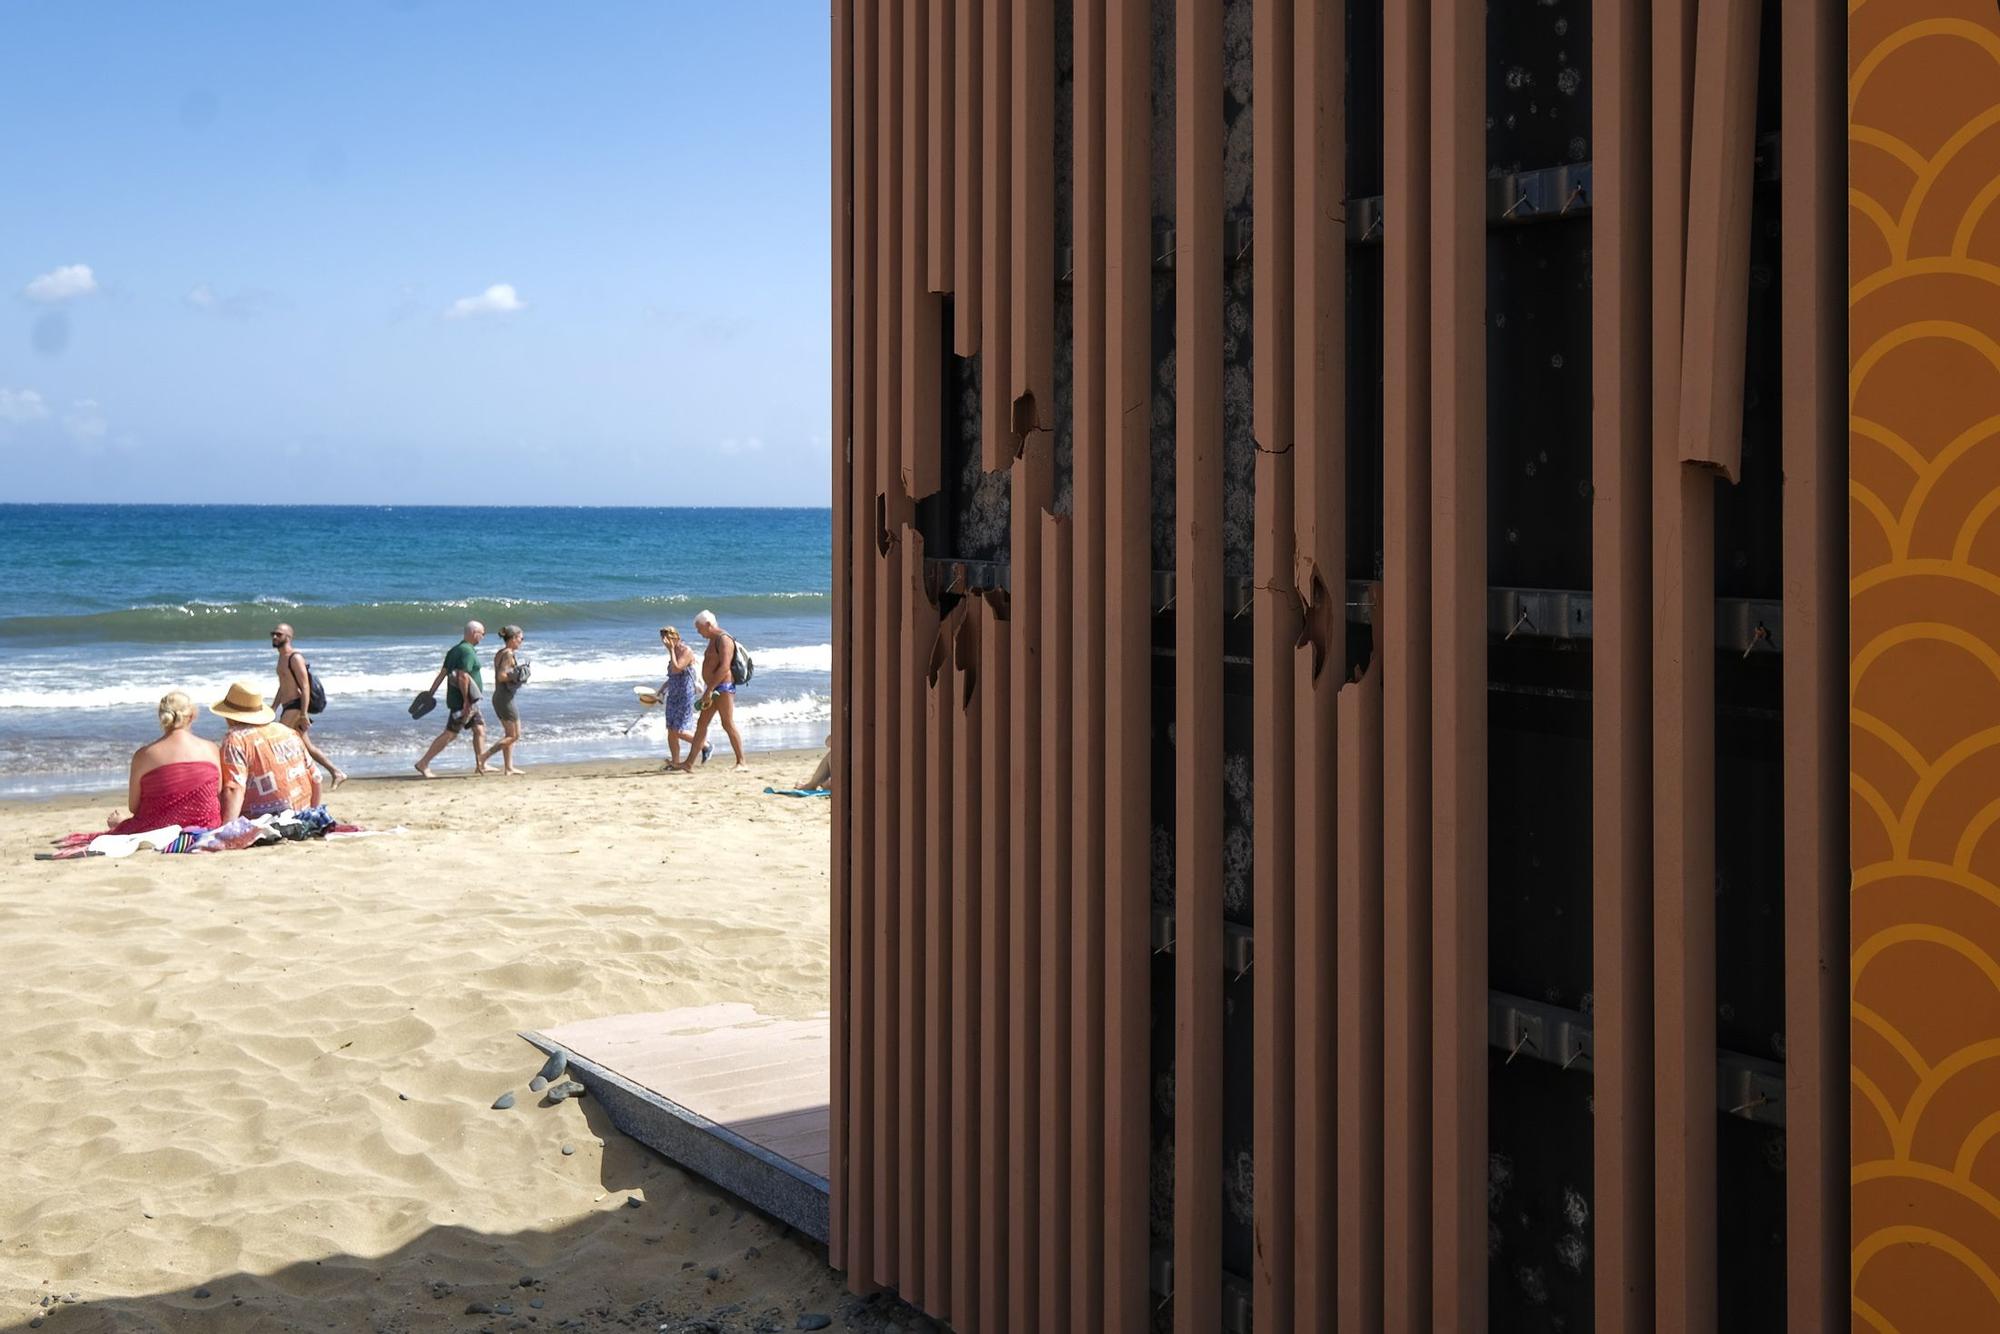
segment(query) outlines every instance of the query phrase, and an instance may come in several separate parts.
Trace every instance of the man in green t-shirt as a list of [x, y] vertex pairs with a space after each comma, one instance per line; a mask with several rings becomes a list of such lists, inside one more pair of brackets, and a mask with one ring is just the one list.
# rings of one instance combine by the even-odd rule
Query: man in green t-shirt
[[442, 664], [427, 693], [434, 697], [441, 684], [448, 682], [446, 726], [415, 766], [416, 771], [425, 778], [435, 777], [430, 768], [431, 762], [463, 732], [469, 730], [474, 742], [475, 772], [484, 774], [484, 719], [478, 704], [484, 692], [477, 647], [486, 630], [479, 621], [470, 621], [465, 625], [462, 640], [448, 649]]

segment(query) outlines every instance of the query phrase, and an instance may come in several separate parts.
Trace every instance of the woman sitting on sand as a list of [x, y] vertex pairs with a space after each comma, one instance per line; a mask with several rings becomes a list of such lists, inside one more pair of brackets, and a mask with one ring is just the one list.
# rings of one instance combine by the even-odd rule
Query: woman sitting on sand
[[198, 709], [186, 693], [172, 690], [159, 701], [157, 715], [163, 737], [138, 749], [133, 755], [128, 782], [128, 802], [133, 814], [127, 818], [114, 811], [107, 822], [112, 833], [141, 833], [172, 825], [208, 829], [219, 824], [220, 763], [217, 745], [192, 733], [191, 727]]
[[669, 771], [679, 770], [680, 762], [680, 744], [685, 742], [692, 746], [696, 694], [693, 670], [696, 660], [694, 653], [683, 641], [676, 627], [669, 625], [660, 630], [662, 644], [669, 656], [670, 674], [660, 689], [670, 756], [666, 766]]

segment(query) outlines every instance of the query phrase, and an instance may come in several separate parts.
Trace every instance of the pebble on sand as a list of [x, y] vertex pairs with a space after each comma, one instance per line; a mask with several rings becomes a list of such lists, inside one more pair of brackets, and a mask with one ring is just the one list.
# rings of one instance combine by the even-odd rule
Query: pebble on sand
[[515, 1096], [512, 1091], [508, 1091], [495, 1100], [491, 1107], [496, 1110], [504, 1110], [511, 1109], [515, 1104]]
[[539, 1073], [529, 1082], [529, 1088], [531, 1092], [539, 1093], [548, 1087], [550, 1081]]
[[587, 1090], [585, 1086], [573, 1079], [554, 1086], [550, 1090], [551, 1096], [564, 1095], [574, 1098], [581, 1098], [587, 1095]]
[[799, 1316], [796, 1327], [800, 1330], [821, 1330], [829, 1328], [832, 1323], [831, 1318], [825, 1314], [815, 1313], [809, 1313]]
[[547, 1081], [553, 1081], [562, 1075], [567, 1067], [567, 1054], [560, 1050], [551, 1054], [539, 1072], [539, 1076]]
[[564, 1144], [561, 1149], [562, 1154], [565, 1156], [573, 1155], [575, 1151], [574, 1145], [570, 1144]]
[[537, 1297], [529, 1300], [529, 1307], [536, 1309], [541, 1309], [544, 1305], [544, 1299]]
[[204, 1300], [209, 1299], [212, 1295], [211, 1290], [204, 1286], [196, 1288], [192, 1294], [193, 1298], [200, 1300]]

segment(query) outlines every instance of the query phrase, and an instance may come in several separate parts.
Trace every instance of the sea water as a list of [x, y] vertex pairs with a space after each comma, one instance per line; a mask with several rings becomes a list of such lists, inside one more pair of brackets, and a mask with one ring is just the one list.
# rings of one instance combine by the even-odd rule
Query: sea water
[[[641, 710], [633, 686], [658, 687], [667, 671], [658, 628], [672, 623], [699, 653], [693, 617], [707, 607], [755, 656], [755, 679], [739, 694], [736, 715], [747, 748], [819, 747], [830, 723], [830, 513], [827, 509], [299, 507], [220, 504], [212, 506], [0, 506], [0, 797], [122, 787], [131, 750], [158, 735], [155, 703], [168, 689], [184, 689], [203, 709], [196, 731], [217, 738], [223, 726], [206, 708], [240, 678], [269, 696], [276, 686], [271, 626], [288, 621], [329, 697], [312, 735], [333, 760], [356, 775], [405, 772], [440, 729], [444, 707], [417, 722], [407, 715], [412, 696], [428, 687], [466, 619], [482, 620], [489, 632], [480, 649], [489, 695], [501, 624], [523, 625], [532, 680], [516, 695], [524, 732], [516, 762], [665, 756], [660, 710]], [[459, 743], [436, 763], [441, 771], [470, 767], [470, 743]]]

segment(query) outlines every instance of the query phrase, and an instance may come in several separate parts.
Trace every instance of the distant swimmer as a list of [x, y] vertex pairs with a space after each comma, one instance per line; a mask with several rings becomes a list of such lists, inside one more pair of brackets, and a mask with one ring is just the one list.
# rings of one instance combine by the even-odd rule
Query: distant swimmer
[[313, 690], [316, 682], [305, 655], [295, 646], [293, 626], [281, 623], [271, 630], [270, 641], [277, 654], [277, 688], [273, 698], [278, 721], [298, 732], [312, 760], [325, 769], [329, 778], [328, 791], [338, 787], [348, 778], [318, 747], [310, 736], [311, 714], [325, 708], [324, 693]]
[[485, 634], [485, 627], [476, 620], [466, 622], [461, 641], [449, 649], [437, 674], [426, 693], [434, 698], [440, 686], [448, 681], [447, 712], [444, 729], [414, 767], [423, 778], [435, 777], [430, 768], [432, 761], [464, 731], [470, 731], [474, 743], [475, 773], [486, 773], [485, 723], [479, 705], [484, 689], [477, 646]]

